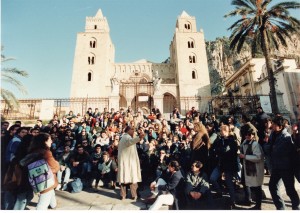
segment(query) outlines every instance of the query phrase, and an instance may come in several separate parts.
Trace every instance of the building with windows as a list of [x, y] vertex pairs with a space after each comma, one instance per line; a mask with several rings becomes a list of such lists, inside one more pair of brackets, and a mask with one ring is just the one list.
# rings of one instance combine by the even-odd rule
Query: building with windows
[[135, 110], [140, 107], [146, 114], [153, 106], [157, 106], [163, 113], [171, 113], [174, 107], [178, 107], [183, 114], [194, 106], [201, 111], [208, 111], [208, 103], [207, 98], [211, 96], [210, 82], [203, 29], [197, 32], [196, 21], [195, 17], [191, 16], [184, 11], [178, 18], [176, 23], [174, 36], [169, 47], [170, 52], [170, 56], [168, 60], [162, 63], [156, 63], [148, 61], [144, 59], [129, 63], [115, 63], [115, 48], [110, 36], [110, 28], [107, 20], [100, 9], [94, 17], [86, 17], [85, 31], [77, 34], [77, 39], [74, 59], [70, 99], [87, 97], [92, 98], [103, 98], [108, 101], [108, 107], [117, 109], [121, 107], [126, 107], [130, 106]]
[[[295, 59], [279, 58], [281, 59], [272, 59], [272, 67], [276, 81], [277, 101], [280, 112], [284, 114], [289, 114], [291, 119], [295, 120], [300, 117], [300, 69], [297, 67]], [[242, 96], [265, 95], [269, 95], [270, 90], [267, 71], [264, 58], [252, 58], [243, 64], [226, 82], [225, 86], [228, 94], [234, 96]], [[240, 106], [243, 107], [248, 107], [246, 106]], [[260, 104], [264, 107], [262, 103]]]

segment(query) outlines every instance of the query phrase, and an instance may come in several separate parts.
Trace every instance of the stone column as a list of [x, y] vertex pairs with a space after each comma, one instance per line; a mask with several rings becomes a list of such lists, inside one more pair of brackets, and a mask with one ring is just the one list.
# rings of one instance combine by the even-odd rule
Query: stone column
[[163, 95], [155, 95], [153, 96], [154, 106], [155, 106], [159, 109], [162, 114], [163, 112]]

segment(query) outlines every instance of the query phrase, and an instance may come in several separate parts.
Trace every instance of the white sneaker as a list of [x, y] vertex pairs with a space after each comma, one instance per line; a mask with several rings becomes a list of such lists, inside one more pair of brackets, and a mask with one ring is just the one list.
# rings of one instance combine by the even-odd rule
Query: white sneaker
[[56, 190], [60, 190], [61, 186], [60, 182], [55, 189]]
[[98, 186], [100, 187], [104, 185], [103, 181], [101, 180], [99, 180]]

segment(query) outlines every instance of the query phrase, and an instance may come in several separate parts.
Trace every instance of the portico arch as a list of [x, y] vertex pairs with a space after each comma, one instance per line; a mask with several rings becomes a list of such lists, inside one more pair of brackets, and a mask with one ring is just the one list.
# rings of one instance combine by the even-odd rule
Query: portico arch
[[168, 93], [164, 93], [163, 98], [163, 113], [171, 113], [173, 111], [174, 107], [177, 107], [177, 103], [176, 99], [172, 94], [167, 92]]

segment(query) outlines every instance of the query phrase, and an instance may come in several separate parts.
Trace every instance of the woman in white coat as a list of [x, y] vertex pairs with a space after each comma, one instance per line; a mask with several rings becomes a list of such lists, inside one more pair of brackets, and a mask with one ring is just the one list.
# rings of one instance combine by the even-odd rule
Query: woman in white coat
[[123, 201], [126, 197], [126, 184], [130, 184], [130, 188], [132, 197], [135, 201], [137, 198], [137, 190], [138, 186], [137, 183], [142, 181], [141, 176], [141, 172], [139, 159], [136, 146], [136, 143], [140, 142], [145, 136], [143, 131], [140, 132], [138, 137], [133, 138], [134, 132], [134, 128], [127, 126], [124, 131], [125, 133], [119, 143], [118, 148], [118, 169], [117, 180], [120, 184], [121, 193], [121, 198]]
[[[254, 191], [256, 196], [256, 205], [252, 208], [250, 209], [256, 210], [260, 210], [261, 208], [262, 196], [262, 188], [264, 176], [264, 156], [262, 148], [259, 143], [255, 140], [255, 134], [254, 130], [250, 129], [247, 133], [246, 135], [246, 139], [244, 141], [241, 146], [241, 151], [240, 158], [243, 159], [243, 166], [245, 178], [245, 184], [247, 187], [251, 187]], [[250, 196], [251, 198], [251, 193]]]

